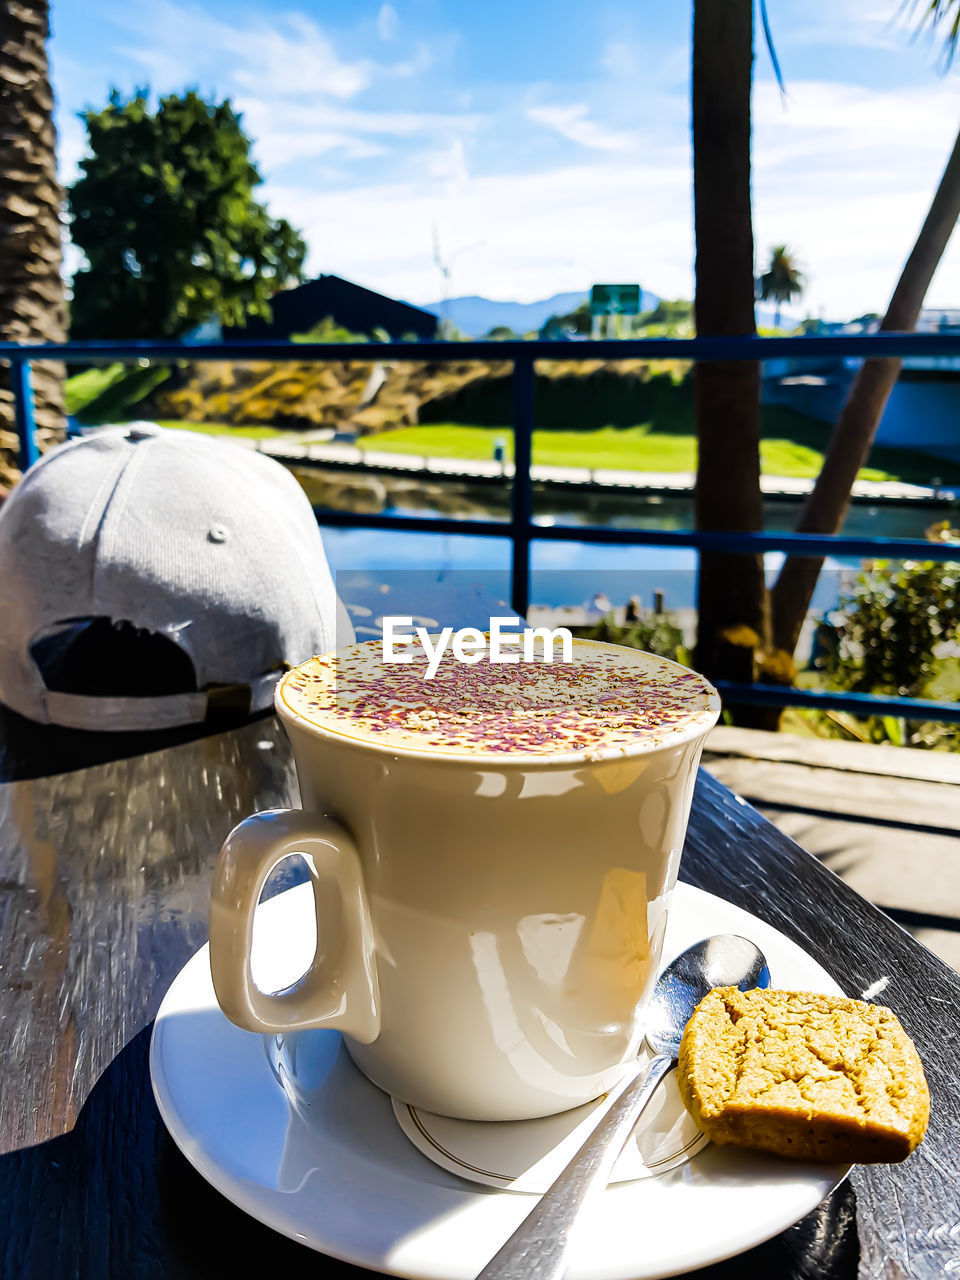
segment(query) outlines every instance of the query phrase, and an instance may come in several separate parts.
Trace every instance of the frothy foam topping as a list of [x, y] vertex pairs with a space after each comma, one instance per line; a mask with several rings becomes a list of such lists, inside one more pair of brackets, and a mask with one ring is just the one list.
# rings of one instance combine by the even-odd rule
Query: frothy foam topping
[[328, 732], [385, 747], [458, 755], [552, 755], [558, 753], [607, 754], [665, 742], [700, 719], [706, 725], [716, 718], [716, 694], [703, 677], [649, 654], [590, 641], [573, 640], [573, 662], [497, 664], [485, 660], [469, 666], [446, 654], [432, 680], [424, 680], [428, 658], [414, 649], [411, 663], [384, 664], [380, 640], [372, 640], [309, 661], [284, 676], [279, 697], [290, 710]]

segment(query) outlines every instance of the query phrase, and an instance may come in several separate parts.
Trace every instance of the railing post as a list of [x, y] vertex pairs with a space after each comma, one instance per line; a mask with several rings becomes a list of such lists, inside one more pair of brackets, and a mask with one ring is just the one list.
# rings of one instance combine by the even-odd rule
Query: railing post
[[35, 436], [34, 400], [30, 362], [25, 359], [12, 357], [10, 361], [10, 382], [14, 401], [15, 425], [19, 440], [19, 456], [20, 468], [23, 473], [38, 460], [39, 454]]
[[532, 483], [531, 478], [532, 436], [534, 421], [535, 364], [532, 357], [519, 357], [514, 360], [513, 388], [514, 473], [511, 497], [511, 529], [512, 547], [511, 570], [511, 600], [514, 610], [523, 618], [526, 614], [529, 604], [530, 551], [532, 507]]

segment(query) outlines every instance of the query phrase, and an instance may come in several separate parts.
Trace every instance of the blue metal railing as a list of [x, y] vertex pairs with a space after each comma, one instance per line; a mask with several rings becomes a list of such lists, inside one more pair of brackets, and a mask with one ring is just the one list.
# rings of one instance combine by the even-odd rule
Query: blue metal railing
[[[415, 531], [507, 538], [511, 541], [512, 606], [522, 615], [529, 604], [531, 542], [542, 540], [565, 540], [595, 544], [683, 548], [745, 554], [779, 551], [795, 555], [960, 561], [960, 548], [918, 539], [873, 538], [782, 533], [749, 533], [629, 529], [535, 523], [533, 512], [531, 466], [536, 361], [667, 359], [686, 361], [770, 360], [786, 358], [906, 358], [960, 356], [960, 335], [898, 333], [826, 337], [649, 339], [560, 342], [541, 341], [329, 344], [276, 341], [215, 344], [162, 341], [101, 342], [25, 345], [0, 343], [0, 360], [9, 361], [23, 468], [37, 459], [30, 364], [43, 358], [85, 365], [118, 361], [318, 362], [427, 361], [433, 363], [476, 360], [513, 362], [514, 471], [509, 522], [323, 511], [322, 523], [336, 527]], [[960, 723], [960, 704], [894, 697], [723, 682], [719, 688], [729, 702], [765, 705], [793, 705], [865, 715], [886, 715]]]

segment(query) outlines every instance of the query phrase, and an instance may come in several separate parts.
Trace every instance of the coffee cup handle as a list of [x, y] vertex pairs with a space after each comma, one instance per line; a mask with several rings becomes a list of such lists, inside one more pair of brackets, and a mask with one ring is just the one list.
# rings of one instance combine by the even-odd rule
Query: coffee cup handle
[[[351, 835], [341, 826], [328, 818], [298, 810], [274, 809], [250, 816], [235, 827], [223, 844], [215, 870], [210, 915], [210, 961], [214, 989], [222, 1010], [233, 1023], [252, 1032], [278, 1033], [320, 1027], [340, 1030], [364, 1044], [376, 1040], [380, 1029], [380, 1006], [372, 927], [357, 849]], [[307, 972], [290, 987], [273, 995], [260, 991], [254, 982], [251, 965], [254, 914], [266, 879], [278, 862], [292, 854], [302, 855], [309, 870], [317, 919], [318, 949]], [[331, 894], [318, 892], [333, 884], [340, 918], [332, 939], [323, 935], [329, 928]]]

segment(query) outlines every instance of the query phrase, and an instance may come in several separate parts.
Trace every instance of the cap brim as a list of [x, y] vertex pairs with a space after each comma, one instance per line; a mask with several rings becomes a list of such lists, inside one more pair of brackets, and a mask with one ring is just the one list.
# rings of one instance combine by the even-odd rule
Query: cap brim
[[[211, 706], [211, 698], [206, 691], [147, 697], [124, 697], [81, 695], [47, 690], [44, 697], [47, 722], [61, 727], [98, 732], [137, 732], [157, 730], [202, 723], [206, 720]], [[249, 714], [255, 713], [272, 707], [275, 686], [282, 673], [274, 671], [255, 679], [249, 683]]]

